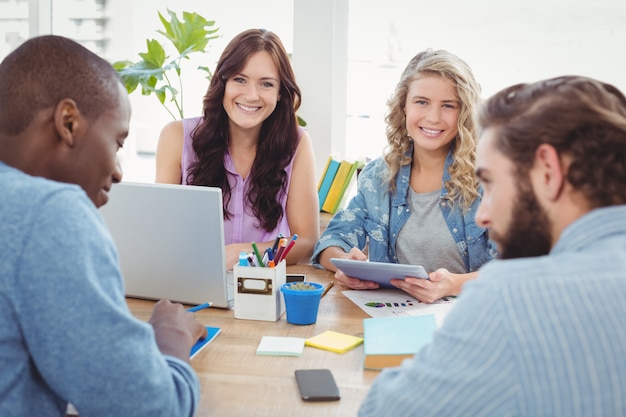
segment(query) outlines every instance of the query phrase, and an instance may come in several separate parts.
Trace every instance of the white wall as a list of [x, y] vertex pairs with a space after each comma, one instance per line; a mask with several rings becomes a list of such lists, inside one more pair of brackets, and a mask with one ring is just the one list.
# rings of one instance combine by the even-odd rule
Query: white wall
[[[202, 97], [208, 84], [194, 65], [214, 65], [225, 44], [237, 33], [250, 27], [264, 27], [277, 33], [292, 54], [297, 79], [303, 92], [303, 101], [300, 114], [307, 122], [314, 143], [318, 176], [329, 153], [352, 158], [379, 156], [386, 143], [383, 119], [386, 111], [386, 100], [392, 92], [403, 68], [411, 57], [427, 47], [448, 49], [463, 58], [473, 69], [486, 97], [511, 84], [566, 74], [587, 75], [611, 83], [626, 92], [626, 55], [623, 51], [626, 40], [626, 3], [622, 0], [514, 0], [498, 2], [491, 0], [448, 0], [444, 2], [405, 0], [277, 0], [226, 2], [222, 0], [179, 0], [175, 2], [163, 0], [107, 0], [115, 10], [110, 29], [112, 55], [120, 59], [136, 59], [136, 53], [145, 50], [146, 37], [163, 38], [155, 32], [161, 26], [156, 11], [166, 12], [168, 6], [179, 13], [183, 10], [196, 11], [209, 19], [215, 19], [222, 38], [212, 43], [211, 51], [192, 64], [186, 76], [185, 105], [187, 116], [200, 114]], [[132, 132], [122, 156], [127, 179], [152, 181], [154, 174], [154, 160], [136, 156], [136, 150], [153, 149], [161, 127], [172, 119], [153, 98], [134, 93], [131, 97], [133, 108]], [[71, 4], [71, 0], [28, 0], [46, 9], [52, 5], [56, 8]], [[45, 12], [37, 20], [46, 32]]]
[[385, 101], [393, 91], [405, 64], [418, 52], [429, 47], [436, 49], [447, 49], [463, 58], [472, 68], [486, 98], [508, 85], [566, 74], [578, 74], [594, 77], [613, 84], [626, 93], [626, 56], [623, 52], [626, 41], [626, 3], [622, 0], [512, 0], [503, 1], [483, 0], [447, 0], [443, 2], [406, 0], [351, 0], [350, 5], [349, 24], [348, 113], [347, 152], [350, 155], [378, 156], [386, 143], [383, 118], [386, 111]]
[[320, 177], [329, 154], [346, 156], [346, 130], [348, 43], [348, 0], [294, 0], [294, 51], [292, 60], [298, 83], [302, 91], [303, 101], [299, 114], [307, 121], [307, 128], [312, 138], [316, 160], [316, 177]]

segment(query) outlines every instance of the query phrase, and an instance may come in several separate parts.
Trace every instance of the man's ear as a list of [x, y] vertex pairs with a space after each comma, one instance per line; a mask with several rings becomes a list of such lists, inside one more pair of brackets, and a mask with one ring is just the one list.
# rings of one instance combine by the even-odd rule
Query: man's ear
[[79, 126], [80, 112], [74, 100], [67, 98], [60, 101], [55, 108], [54, 117], [55, 128], [61, 140], [70, 147], [73, 147], [75, 143], [75, 138], [74, 140], [75, 133]]
[[557, 151], [552, 145], [546, 144], [540, 144], [535, 153], [535, 165], [533, 169], [535, 172], [535, 178], [538, 182], [540, 189], [535, 186], [535, 192], [544, 194], [542, 196], [550, 201], [556, 201], [561, 195], [564, 189], [565, 176], [564, 167]]

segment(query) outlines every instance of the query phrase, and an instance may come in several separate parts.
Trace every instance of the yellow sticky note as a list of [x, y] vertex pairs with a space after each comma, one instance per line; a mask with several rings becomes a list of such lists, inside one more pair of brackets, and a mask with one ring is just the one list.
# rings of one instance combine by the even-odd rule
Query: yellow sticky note
[[343, 353], [363, 343], [363, 338], [328, 330], [318, 335], [305, 340], [306, 345], [339, 353]]

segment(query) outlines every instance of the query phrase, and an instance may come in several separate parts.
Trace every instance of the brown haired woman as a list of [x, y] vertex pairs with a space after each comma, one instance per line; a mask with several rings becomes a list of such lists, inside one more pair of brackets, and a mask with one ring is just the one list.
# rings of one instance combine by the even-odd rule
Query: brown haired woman
[[220, 187], [223, 193], [224, 223], [227, 263], [229, 267], [237, 263], [240, 251], [249, 252], [254, 241], [261, 252], [272, 245], [279, 233], [286, 237], [298, 234], [297, 243], [286, 257], [287, 265], [307, 260], [319, 235], [319, 216], [313, 150], [310, 135], [297, 124], [296, 112], [300, 106], [301, 96], [288, 56], [279, 38], [272, 32], [262, 29], [250, 29], [239, 34], [227, 45], [219, 60], [203, 103], [203, 116], [169, 123], [161, 132], [156, 157], [156, 182]]

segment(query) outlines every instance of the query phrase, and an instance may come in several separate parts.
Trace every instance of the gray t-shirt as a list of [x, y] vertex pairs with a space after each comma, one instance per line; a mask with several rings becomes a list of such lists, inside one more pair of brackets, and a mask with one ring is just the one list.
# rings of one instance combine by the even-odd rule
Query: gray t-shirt
[[411, 215], [399, 233], [396, 247], [399, 263], [418, 265], [422, 265], [428, 272], [432, 272], [439, 268], [446, 268], [452, 273], [467, 273], [464, 262], [446, 223], [439, 205], [440, 190], [428, 193], [417, 193], [409, 188], [409, 203], [411, 211]]

